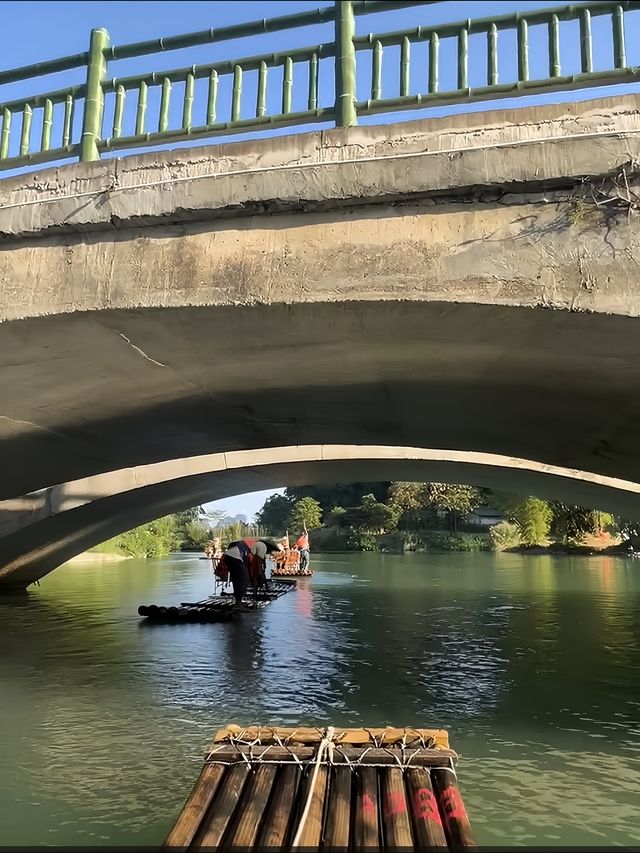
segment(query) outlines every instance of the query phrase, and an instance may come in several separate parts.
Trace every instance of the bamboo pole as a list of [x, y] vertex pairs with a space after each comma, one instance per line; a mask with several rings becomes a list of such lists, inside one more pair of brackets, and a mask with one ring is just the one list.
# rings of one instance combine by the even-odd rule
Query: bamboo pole
[[327, 818], [324, 841], [324, 846], [331, 849], [347, 849], [349, 846], [351, 807], [352, 770], [348, 767], [337, 767], [333, 766], [331, 772], [327, 810]]
[[238, 848], [246, 850], [255, 844], [263, 814], [265, 810], [276, 778], [277, 770], [276, 765], [264, 764], [258, 766], [251, 776], [245, 788], [239, 810], [238, 820], [230, 838], [225, 844], [225, 848]]
[[428, 769], [411, 767], [406, 772], [406, 783], [411, 805], [412, 822], [414, 831], [415, 845], [416, 850], [430, 850], [448, 847], [443, 825], [434, 793]]
[[438, 92], [439, 84], [439, 37], [436, 32], [432, 32], [430, 37], [429, 46], [429, 78], [428, 82], [429, 88], [429, 93], [434, 93]]
[[287, 114], [291, 112], [292, 108], [293, 65], [293, 61], [290, 57], [286, 57], [284, 65], [282, 97], [282, 113]]
[[126, 95], [126, 91], [122, 85], [116, 86], [113, 124], [112, 133], [112, 138], [117, 138], [121, 136], [122, 132], [122, 125], [124, 110], [124, 104]]
[[318, 53], [313, 52], [309, 61], [309, 76], [308, 99], [308, 110], [316, 110], [318, 106], [318, 86], [319, 68]]
[[20, 144], [20, 155], [23, 156], [29, 153], [30, 149], [30, 141], [32, 118], [32, 109], [29, 104], [25, 104], [23, 111]]
[[355, 22], [353, 4], [352, 0], [335, 0], [335, 43], [336, 47], [335, 66], [335, 102], [336, 124], [345, 127], [357, 124], [356, 96], [356, 54], [354, 42], [355, 30]]
[[105, 52], [109, 44], [109, 37], [107, 31], [103, 29], [95, 29], [91, 32], [89, 56], [87, 67], [86, 87], [80, 160], [89, 161], [100, 159], [100, 153], [97, 145], [101, 137], [104, 106], [104, 94], [102, 85], [106, 72]]
[[489, 29], [488, 34], [488, 68], [487, 81], [489, 86], [497, 85], [499, 80], [498, 71], [498, 30], [494, 23]]
[[220, 843], [231, 822], [237, 805], [250, 772], [249, 764], [243, 762], [228, 769], [223, 779], [213, 808], [205, 818], [194, 840], [193, 845], [196, 849], [217, 847]]
[[[325, 765], [320, 765], [314, 778], [314, 768], [310, 765], [304, 777], [299, 798], [299, 806], [300, 810], [297, 816], [298, 822], [302, 817], [308, 798], [311, 797], [310, 806], [298, 842], [298, 847], [305, 849], [315, 849], [319, 848], [322, 837], [324, 805], [328, 782], [328, 774], [329, 768]], [[313, 782], [313, 789], [310, 788]]]
[[468, 89], [468, 27], [462, 27], [459, 32], [458, 39], [458, 89]]
[[403, 37], [401, 44], [400, 75], [400, 96], [403, 97], [409, 95], [410, 83], [410, 41], [407, 37]]
[[274, 792], [265, 815], [257, 846], [259, 849], [266, 848], [284, 849], [290, 824], [291, 808], [295, 800], [301, 774], [298, 764], [291, 763], [278, 769], [276, 780], [274, 784]]
[[11, 111], [5, 107], [2, 111], [3, 115], [2, 134], [0, 144], [0, 160], [7, 159], [9, 151], [10, 136], [12, 115]]
[[404, 783], [403, 769], [396, 766], [380, 770], [382, 804], [383, 804], [383, 822], [385, 846], [394, 849], [409, 849], [413, 847], [413, 840], [407, 798]]
[[51, 99], [46, 99], [45, 101], [43, 113], [43, 121], [40, 147], [41, 151], [46, 151], [50, 149], [51, 136], [53, 113], [53, 105]]
[[63, 124], [63, 128], [62, 143], [64, 147], [71, 143], [72, 134], [73, 130], [72, 126], [73, 122], [74, 104], [74, 100], [73, 95], [70, 94], [65, 97], [65, 106]]
[[624, 29], [624, 13], [622, 5], [618, 5], [615, 9], [612, 15], [613, 40], [614, 48], [614, 60], [615, 68], [625, 68], [627, 64], [626, 53]]
[[166, 840], [164, 846], [186, 848], [191, 844], [214, 797], [226, 768], [221, 765], [205, 765], [175, 825]]
[[239, 64], [234, 65], [233, 78], [232, 99], [231, 114], [231, 121], [234, 122], [240, 118], [241, 112], [242, 80], [243, 70]]
[[135, 132], [136, 135], [143, 134], [145, 131], [147, 104], [147, 97], [148, 85], [142, 80], [139, 87], [136, 115]]
[[431, 775], [433, 786], [449, 844], [454, 850], [463, 850], [467, 848], [476, 846], [462, 797], [457, 786], [455, 773], [449, 768], [438, 768], [433, 770]]
[[361, 767], [356, 773], [356, 802], [353, 832], [354, 836], [353, 841], [354, 850], [373, 849], [380, 849], [380, 839], [378, 819], [379, 810], [377, 776], [375, 767]]
[[372, 61], [372, 73], [371, 96], [372, 100], [379, 100], [382, 96], [382, 65], [383, 51], [382, 44], [376, 39], [373, 44]]
[[195, 76], [191, 73], [187, 73], [185, 81], [185, 89], [183, 105], [182, 126], [183, 130], [188, 130], [192, 125], [192, 112], [194, 96]]
[[265, 61], [260, 63], [257, 92], [256, 112], [256, 116], [259, 117], [266, 115], [266, 98], [267, 76], [268, 69]]
[[553, 14], [550, 18], [548, 27], [549, 31], [549, 77], [553, 78], [561, 76], [560, 52], [559, 35], [559, 19], [557, 15]]
[[527, 81], [529, 77], [528, 33], [528, 21], [521, 17], [518, 21], [517, 39], [518, 57], [518, 81]]
[[170, 93], [171, 95], [171, 81], [165, 77], [162, 82], [161, 97], [159, 112], [158, 131], [161, 132], [166, 131], [169, 125]]
[[589, 9], [584, 8], [581, 12], [580, 22], [581, 58], [581, 69], [582, 73], [591, 73], [593, 70], [592, 53], [592, 44], [591, 15]]
[[214, 125], [216, 118], [216, 108], [218, 85], [218, 73], [215, 69], [210, 72], [209, 81], [208, 96], [206, 120], [207, 125]]

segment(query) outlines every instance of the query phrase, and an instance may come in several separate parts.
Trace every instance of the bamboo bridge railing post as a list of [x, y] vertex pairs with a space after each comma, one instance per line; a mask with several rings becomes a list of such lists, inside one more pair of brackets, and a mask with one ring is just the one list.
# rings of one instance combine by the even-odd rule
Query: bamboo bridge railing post
[[355, 18], [352, 0], [335, 0], [335, 100], [336, 126], [349, 127], [357, 124], [356, 99], [356, 52], [354, 43], [355, 31]]
[[99, 28], [91, 31], [89, 58], [87, 66], [86, 88], [80, 157], [81, 161], [91, 161], [100, 159], [100, 152], [98, 146], [101, 137], [104, 109], [104, 94], [102, 86], [106, 73], [107, 66], [105, 56], [105, 52], [109, 45], [109, 35], [105, 29]]

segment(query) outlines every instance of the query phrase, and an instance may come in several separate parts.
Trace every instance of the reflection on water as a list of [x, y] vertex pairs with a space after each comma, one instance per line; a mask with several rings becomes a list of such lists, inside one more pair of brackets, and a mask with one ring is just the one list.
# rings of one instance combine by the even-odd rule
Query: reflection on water
[[440, 725], [448, 728], [460, 756], [459, 779], [481, 844], [629, 844], [640, 841], [640, 567], [631, 560], [488, 555], [359, 555], [316, 557], [314, 580], [238, 624], [144, 626], [135, 614], [139, 602], [193, 600], [209, 593], [209, 564], [190, 557], [64, 568], [50, 575], [27, 600], [0, 601], [0, 716], [0, 844], [156, 844], [162, 840], [197, 774], [205, 745], [214, 729], [227, 721], [356, 725]]

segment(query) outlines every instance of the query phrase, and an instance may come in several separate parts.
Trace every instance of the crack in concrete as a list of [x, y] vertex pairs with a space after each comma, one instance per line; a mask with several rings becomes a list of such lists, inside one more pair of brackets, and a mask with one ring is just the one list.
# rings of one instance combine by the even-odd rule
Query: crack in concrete
[[139, 347], [132, 343], [132, 341], [121, 332], [117, 332], [120, 337], [133, 349], [140, 354], [143, 358], [152, 363], [156, 365], [165, 368], [169, 366], [156, 360], [151, 357], [147, 354]]
[[3, 415], [0, 415], [0, 419], [18, 425], [25, 425], [48, 433], [59, 437], [66, 438], [61, 434], [51, 429], [27, 420], [18, 419]]

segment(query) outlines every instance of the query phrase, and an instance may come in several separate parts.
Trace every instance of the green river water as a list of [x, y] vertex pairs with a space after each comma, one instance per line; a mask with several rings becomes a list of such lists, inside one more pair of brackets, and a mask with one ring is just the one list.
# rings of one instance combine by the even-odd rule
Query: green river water
[[297, 724], [445, 726], [459, 755], [460, 784], [478, 841], [484, 845], [630, 845], [640, 842], [640, 560], [478, 554], [408, 555], [312, 555], [316, 575], [300, 589], [236, 624], [145, 626], [136, 614], [138, 603], [172, 603], [206, 597], [211, 587], [210, 564], [182, 554], [161, 560], [66, 566], [51, 574], [24, 600], [0, 600], [0, 845], [158, 845], [167, 833], [199, 771], [204, 748], [215, 729], [228, 721]]

